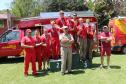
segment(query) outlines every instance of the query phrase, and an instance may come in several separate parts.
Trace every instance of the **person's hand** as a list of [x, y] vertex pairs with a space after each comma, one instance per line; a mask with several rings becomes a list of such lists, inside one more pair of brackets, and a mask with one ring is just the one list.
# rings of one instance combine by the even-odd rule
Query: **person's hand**
[[107, 39], [104, 41], [107, 43], [110, 41]]
[[107, 41], [111, 41], [111, 39], [109, 38], [107, 38]]
[[69, 40], [69, 43], [73, 43], [73, 40]]
[[46, 47], [48, 45], [46, 44], [42, 44], [42, 46]]
[[33, 46], [29, 46], [29, 48], [33, 49], [35, 47]]

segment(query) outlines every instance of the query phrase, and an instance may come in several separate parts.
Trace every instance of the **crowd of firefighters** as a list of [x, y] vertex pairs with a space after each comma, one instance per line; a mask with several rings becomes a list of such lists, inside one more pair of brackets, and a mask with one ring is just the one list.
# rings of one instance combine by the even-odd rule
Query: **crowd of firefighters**
[[[40, 37], [40, 33], [39, 29], [36, 29], [34, 35], [34, 37], [31, 36], [31, 30], [29, 29], [26, 30], [26, 34], [27, 34], [21, 41], [21, 46], [25, 49], [24, 66], [24, 75], [27, 76], [28, 76], [28, 70], [30, 61], [32, 64], [32, 73], [35, 77], [37, 75], [36, 66], [36, 58], [38, 62], [38, 71], [41, 70], [42, 70], [42, 59], [43, 61], [43, 65], [45, 71], [45, 65], [47, 62], [47, 65], [50, 58], [54, 59], [58, 60], [57, 59], [61, 58], [61, 71], [62, 75], [64, 75], [67, 68], [68, 73], [71, 73], [72, 57], [72, 52], [77, 53], [79, 53], [80, 57], [80, 61], [82, 61], [86, 66], [86, 61], [87, 57], [86, 57], [88, 54], [88, 59], [91, 63], [92, 61], [92, 52], [95, 29], [94, 25], [91, 25], [89, 19], [87, 19], [85, 25], [84, 23], [84, 19], [82, 18], [78, 18], [76, 13], [73, 14], [73, 18], [72, 19], [70, 14], [68, 17], [65, 17], [64, 15], [64, 11], [60, 10], [59, 13], [60, 17], [54, 21], [55, 20], [50, 21], [51, 27], [50, 29], [47, 29], [43, 27], [42, 28], [43, 33]], [[103, 63], [104, 57], [103, 57], [105, 53], [106, 52], [108, 59], [108, 67], [109, 65], [110, 56], [111, 52], [110, 47], [111, 36], [108, 30], [108, 26], [104, 26], [104, 32], [100, 34], [101, 44], [102, 48], [100, 49], [102, 54], [101, 59], [101, 67], [103, 67]]]

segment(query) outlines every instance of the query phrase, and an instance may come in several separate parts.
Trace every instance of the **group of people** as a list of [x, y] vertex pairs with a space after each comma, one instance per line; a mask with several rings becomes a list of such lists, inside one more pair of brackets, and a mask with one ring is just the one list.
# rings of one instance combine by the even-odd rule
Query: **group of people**
[[[79, 51], [80, 59], [84, 63], [86, 63], [87, 57], [85, 56], [88, 56], [88, 60], [91, 61], [92, 61], [92, 55], [93, 41], [95, 32], [95, 28], [93, 24], [92, 26], [89, 19], [86, 20], [86, 23], [84, 23], [84, 19], [82, 18], [78, 18], [76, 13], [73, 14], [73, 19], [70, 14], [68, 17], [65, 17], [64, 15], [64, 11], [60, 10], [59, 13], [60, 17], [55, 21], [54, 20], [50, 21], [51, 27], [53, 28], [47, 29], [43, 27], [43, 33], [40, 37], [40, 32], [38, 28], [37, 30], [36, 28], [34, 37], [31, 36], [31, 30], [29, 29], [26, 30], [26, 36], [22, 38], [21, 42], [21, 46], [25, 49], [24, 66], [24, 75], [27, 76], [28, 76], [28, 70], [30, 61], [32, 64], [32, 69], [33, 73], [31, 73], [35, 76], [37, 75], [36, 66], [36, 58], [38, 62], [38, 70], [41, 70], [42, 68], [42, 58], [43, 60], [44, 66], [44, 70], [47, 70], [45, 69], [45, 65], [47, 62], [47, 65], [50, 58], [55, 59], [57, 59], [61, 57], [61, 72], [63, 76], [66, 72], [67, 69], [68, 73], [71, 73], [72, 59], [72, 52], [74, 52], [78, 53], [78, 51]], [[112, 38], [108, 38], [109, 36], [109, 35], [105, 33], [103, 34], [102, 34], [100, 38], [103, 45], [109, 45], [106, 43], [110, 43], [111, 39]], [[108, 52], [108, 48], [104, 48], [105, 47], [101, 48], [102, 55], [101, 58], [101, 68], [103, 65], [103, 56], [105, 52]], [[110, 57], [110, 53], [107, 53], [108, 57], [109, 57]], [[76, 46], [78, 43], [79, 47], [78, 46]], [[104, 27], [107, 28], [109, 27]], [[107, 59], [110, 60], [109, 58]], [[109, 66], [109, 61], [108, 64]], [[79, 50], [77, 49], [79, 48]]]

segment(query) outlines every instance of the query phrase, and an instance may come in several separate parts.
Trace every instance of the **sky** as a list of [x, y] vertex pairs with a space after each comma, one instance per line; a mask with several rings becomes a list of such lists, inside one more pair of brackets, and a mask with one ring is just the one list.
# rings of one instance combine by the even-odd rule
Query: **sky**
[[7, 9], [11, 8], [10, 7], [10, 5], [13, 0], [0, 0], [0, 10]]

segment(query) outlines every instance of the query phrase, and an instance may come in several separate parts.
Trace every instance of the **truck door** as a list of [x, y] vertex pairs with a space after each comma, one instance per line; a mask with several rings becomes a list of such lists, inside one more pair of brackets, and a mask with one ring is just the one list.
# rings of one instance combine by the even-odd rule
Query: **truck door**
[[21, 53], [22, 49], [20, 45], [20, 34], [18, 30], [10, 30], [4, 34], [0, 37], [0, 56], [17, 56]]

